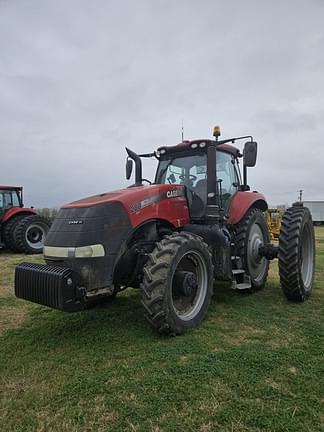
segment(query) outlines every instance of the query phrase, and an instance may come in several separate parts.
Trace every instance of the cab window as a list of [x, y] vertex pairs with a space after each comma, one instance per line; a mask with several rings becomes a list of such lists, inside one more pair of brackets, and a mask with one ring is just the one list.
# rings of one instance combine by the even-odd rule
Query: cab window
[[223, 203], [222, 203], [225, 210], [228, 210], [231, 198], [237, 190], [238, 184], [238, 180], [236, 172], [234, 165], [234, 160], [233, 156], [229, 154], [224, 152], [218, 151], [217, 155], [216, 166], [217, 172], [217, 176], [219, 183], [219, 191], [222, 198]]
[[19, 207], [20, 204], [19, 201], [18, 193], [15, 191], [9, 191], [4, 190], [0, 191], [0, 208], [2, 208], [6, 209], [12, 207]]

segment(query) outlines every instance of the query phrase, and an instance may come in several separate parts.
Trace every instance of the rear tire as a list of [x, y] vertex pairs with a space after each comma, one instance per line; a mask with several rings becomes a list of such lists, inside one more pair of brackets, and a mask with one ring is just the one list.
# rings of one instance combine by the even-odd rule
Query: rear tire
[[206, 315], [211, 299], [213, 287], [213, 270], [212, 259], [208, 247], [199, 236], [190, 233], [182, 232], [167, 236], [160, 241], [149, 255], [148, 260], [144, 268], [144, 275], [142, 285], [142, 303], [145, 309], [145, 317], [160, 334], [174, 335], [181, 334], [199, 325]]
[[311, 294], [314, 276], [315, 260], [315, 237], [311, 214], [307, 207], [296, 206], [288, 209], [283, 215], [279, 240], [279, 249], [278, 256], [280, 281], [283, 292], [287, 299], [290, 300], [302, 302]]
[[14, 230], [13, 234], [15, 246], [19, 252], [30, 254], [35, 254], [42, 253], [45, 239], [50, 227], [48, 221], [38, 215], [32, 215], [26, 217], [21, 220]]
[[245, 270], [246, 274], [250, 276], [251, 280], [252, 290], [256, 291], [263, 288], [267, 279], [269, 267], [269, 262], [265, 257], [261, 257], [258, 251], [260, 246], [268, 244], [270, 241], [270, 236], [268, 226], [261, 210], [257, 208], [251, 208], [240, 223], [235, 227], [235, 241], [237, 249], [237, 254], [241, 257], [243, 269]]
[[22, 214], [24, 215], [17, 215], [12, 217], [9, 221], [5, 223], [3, 230], [3, 238], [6, 248], [11, 250], [14, 252], [18, 252], [18, 251], [15, 244], [14, 237], [14, 233], [15, 229], [21, 220], [25, 218], [27, 214]]

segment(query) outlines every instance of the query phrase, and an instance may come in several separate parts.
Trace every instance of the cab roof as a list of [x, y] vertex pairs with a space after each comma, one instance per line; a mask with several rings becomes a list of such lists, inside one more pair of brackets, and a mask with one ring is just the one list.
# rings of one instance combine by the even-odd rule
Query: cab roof
[[1, 185], [0, 183], [0, 189], [3, 190], [17, 190], [21, 191], [23, 188], [20, 186], [15, 186]]
[[180, 152], [178, 151], [192, 150], [192, 144], [200, 144], [204, 143], [209, 146], [212, 145], [216, 145], [218, 150], [220, 150], [231, 154], [235, 157], [242, 157], [240, 150], [236, 147], [227, 143], [232, 141], [230, 140], [218, 141], [207, 139], [197, 139], [195, 140], [187, 140], [180, 143], [176, 145], [170, 146], [162, 146], [158, 148], [158, 152], [164, 149], [168, 152], [166, 153]]

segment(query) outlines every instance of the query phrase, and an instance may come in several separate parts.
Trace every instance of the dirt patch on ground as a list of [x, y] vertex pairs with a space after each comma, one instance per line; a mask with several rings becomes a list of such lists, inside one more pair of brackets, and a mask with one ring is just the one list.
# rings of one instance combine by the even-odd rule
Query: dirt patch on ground
[[[239, 328], [237, 327], [233, 327], [232, 323], [222, 323], [220, 330], [222, 333], [222, 341], [232, 346], [240, 346], [248, 343], [257, 341], [265, 335], [266, 331], [260, 328], [255, 327], [248, 325], [240, 324]], [[223, 349], [219, 350], [222, 351]], [[217, 349], [214, 350], [217, 351]]]
[[[38, 424], [36, 431], [39, 432], [45, 432], [49, 430], [55, 430], [57, 429], [63, 431], [76, 432], [81, 430], [86, 431], [92, 431], [103, 432], [111, 430], [114, 430], [114, 425], [118, 418], [117, 413], [111, 409], [109, 402], [102, 396], [99, 395], [94, 398], [92, 405], [87, 401], [81, 400], [75, 408], [75, 418], [68, 417], [65, 406], [55, 412], [47, 410], [44, 410], [36, 414]], [[85, 427], [81, 428], [77, 423], [76, 419], [82, 416], [84, 419]]]
[[20, 327], [26, 318], [27, 314], [27, 311], [21, 308], [7, 306], [5, 307], [1, 307], [0, 312], [0, 335], [4, 334], [5, 331], [12, 329], [16, 329]]
[[304, 342], [303, 338], [292, 335], [285, 332], [281, 329], [273, 325], [271, 325], [266, 328], [255, 327], [241, 324], [239, 328], [234, 329], [229, 326], [227, 330], [225, 324], [222, 328], [223, 332], [223, 341], [231, 346], [236, 347], [252, 343], [261, 344], [273, 348], [277, 348], [288, 347], [292, 344], [303, 344]]
[[12, 297], [13, 295], [13, 290], [8, 287], [9, 286], [0, 285], [0, 298], [5, 298]]

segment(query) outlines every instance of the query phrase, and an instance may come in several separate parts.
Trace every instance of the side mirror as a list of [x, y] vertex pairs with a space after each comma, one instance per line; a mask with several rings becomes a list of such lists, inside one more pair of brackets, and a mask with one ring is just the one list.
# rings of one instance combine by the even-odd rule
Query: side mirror
[[127, 159], [126, 162], [126, 179], [129, 180], [131, 176], [133, 168], [133, 161], [131, 159]]
[[257, 142], [253, 141], [248, 141], [250, 142], [246, 142], [243, 151], [243, 165], [247, 167], [253, 167], [256, 165], [257, 153]]
[[129, 180], [131, 176], [133, 168], [133, 161], [131, 159], [127, 159], [126, 162], [126, 179]]

